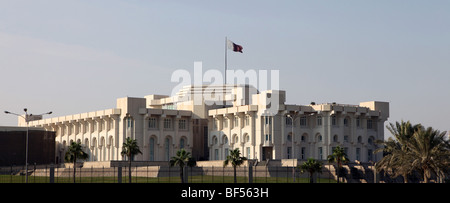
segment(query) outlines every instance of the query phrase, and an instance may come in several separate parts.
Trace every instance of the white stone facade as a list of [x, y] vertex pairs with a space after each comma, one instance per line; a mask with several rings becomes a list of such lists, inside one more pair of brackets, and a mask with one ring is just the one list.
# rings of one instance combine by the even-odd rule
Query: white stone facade
[[[299, 105], [285, 105], [285, 92], [271, 90], [260, 92], [248, 85], [228, 85], [224, 86], [185, 86], [175, 95], [171, 97], [163, 95], [149, 95], [142, 98], [118, 98], [116, 108], [40, 120], [30, 122], [30, 126], [42, 127], [48, 130], [56, 131], [56, 152], [55, 163], [62, 163], [68, 146], [71, 142], [79, 141], [90, 156], [89, 161], [126, 160], [120, 154], [123, 143], [127, 137], [136, 139], [142, 153], [134, 157], [134, 160], [147, 161], [168, 161], [179, 149], [183, 148], [192, 153], [196, 159], [223, 160], [231, 149], [239, 148], [242, 154], [250, 159], [262, 160], [271, 159], [306, 159], [310, 157], [325, 160], [335, 146], [341, 146], [345, 149], [350, 159], [365, 162], [379, 160], [382, 155], [372, 153], [376, 148], [374, 140], [384, 140], [384, 123], [389, 116], [389, 103], [374, 101], [351, 105], [329, 103], [323, 104]], [[26, 126], [25, 122], [19, 118], [19, 126]]]
[[[210, 155], [210, 160], [223, 160], [228, 154], [228, 150], [238, 148], [244, 156], [250, 159], [262, 160], [271, 159], [297, 159], [304, 160], [310, 157], [324, 161], [332, 151], [334, 147], [339, 146], [343, 147], [351, 161], [369, 162], [381, 159], [382, 154], [373, 154], [376, 148], [375, 140], [384, 140], [384, 123], [389, 116], [389, 104], [385, 102], [364, 102], [357, 105], [350, 105], [330, 103], [325, 104], [299, 105], [285, 105], [283, 100], [285, 91], [267, 91], [259, 94], [280, 94], [281, 101], [277, 113], [272, 115], [264, 115], [266, 105], [262, 103], [255, 103], [243, 106], [236, 106], [209, 111], [211, 132], [209, 137]], [[294, 135], [292, 139], [292, 130]]]
[[[165, 109], [157, 109], [145, 108], [146, 103], [144, 98], [133, 98], [127, 97], [117, 99], [117, 108], [85, 113], [52, 118], [30, 122], [30, 126], [38, 126], [52, 131], [56, 131], [56, 152], [55, 163], [64, 163], [64, 155], [70, 143], [76, 141], [81, 143], [84, 149], [90, 156], [89, 161], [97, 161], [126, 160], [126, 157], [121, 157], [122, 145], [128, 137], [136, 139], [142, 153], [134, 157], [134, 160], [163, 161], [168, 161], [170, 157], [175, 155], [176, 150], [183, 148], [191, 152], [192, 145], [191, 112]], [[23, 126], [26, 125], [23, 120], [19, 119], [19, 125]]]

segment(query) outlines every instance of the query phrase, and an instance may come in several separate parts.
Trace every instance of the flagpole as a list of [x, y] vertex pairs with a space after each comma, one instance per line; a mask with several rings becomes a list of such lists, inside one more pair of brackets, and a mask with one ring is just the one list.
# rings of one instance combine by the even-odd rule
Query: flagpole
[[225, 71], [224, 73], [225, 77], [224, 82], [224, 86], [226, 83], [226, 79], [227, 79], [226, 75], [228, 74], [226, 74], [227, 68], [227, 47], [228, 41], [226, 36], [225, 38]]
[[228, 41], [226, 36], [225, 38], [225, 67], [224, 78], [223, 93], [223, 107], [225, 107], [226, 101], [225, 102], [225, 97], [226, 93], [225, 92], [225, 88], [227, 76], [226, 77], [227, 73], [226, 75], [227, 69], [227, 49], [228, 51], [227, 47]]

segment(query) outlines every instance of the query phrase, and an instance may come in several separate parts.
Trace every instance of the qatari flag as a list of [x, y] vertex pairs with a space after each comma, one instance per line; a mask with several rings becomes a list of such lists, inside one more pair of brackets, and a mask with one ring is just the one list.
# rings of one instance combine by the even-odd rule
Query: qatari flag
[[234, 52], [238, 52], [243, 53], [243, 47], [240, 45], [236, 44], [233, 42], [229, 40], [227, 40], [227, 48], [234, 51]]

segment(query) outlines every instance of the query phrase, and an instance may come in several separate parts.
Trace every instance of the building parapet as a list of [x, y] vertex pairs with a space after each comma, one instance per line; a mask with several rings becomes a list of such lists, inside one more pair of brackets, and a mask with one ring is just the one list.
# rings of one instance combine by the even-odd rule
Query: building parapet
[[[109, 109], [103, 110], [84, 113], [64, 116], [45, 119], [33, 121], [29, 122], [29, 126], [40, 126], [51, 123], [60, 123], [70, 121], [75, 121], [84, 119], [100, 117], [112, 115], [120, 115], [121, 113], [121, 109], [113, 108], [114, 109]], [[18, 126], [26, 126], [26, 121], [25, 123], [24, 119], [19, 117], [18, 122]]]
[[247, 105], [243, 106], [240, 106], [224, 108], [216, 109], [209, 110], [208, 113], [209, 116], [223, 115], [227, 114], [244, 113], [254, 111], [258, 111], [258, 106], [256, 105]]

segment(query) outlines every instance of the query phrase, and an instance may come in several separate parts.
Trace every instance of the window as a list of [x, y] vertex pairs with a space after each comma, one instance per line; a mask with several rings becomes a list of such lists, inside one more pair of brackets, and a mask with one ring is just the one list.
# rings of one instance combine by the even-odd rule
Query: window
[[218, 142], [217, 137], [215, 137], [213, 138], [213, 142], [216, 146]]
[[320, 134], [318, 137], [318, 141], [317, 139], [318, 142], [322, 142], [322, 136]]
[[272, 135], [270, 134], [266, 134], [265, 137], [265, 141], [271, 141], [272, 139]]
[[322, 116], [317, 116], [317, 126], [322, 126]]
[[223, 141], [224, 144], [228, 144], [228, 140], [227, 136], [224, 136]]
[[150, 161], [154, 161], [154, 151], [155, 147], [154, 149], [155, 144], [155, 140], [154, 138], [150, 138], [149, 149], [150, 147]]
[[306, 126], [307, 124], [307, 120], [306, 116], [302, 116], [301, 118], [300, 116], [300, 126]]
[[292, 148], [291, 147], [287, 147], [287, 158], [290, 159], [291, 158], [291, 154]]
[[348, 118], [344, 118], [344, 126], [347, 127], [349, 126], [349, 122]]
[[338, 137], [339, 136], [335, 135], [333, 137], [333, 142], [338, 142]]
[[247, 159], [250, 159], [250, 147], [248, 147], [246, 148], [247, 154]]
[[305, 159], [306, 155], [305, 152], [306, 154], [306, 149], [307, 148], [303, 147], [301, 149], [301, 159]]
[[170, 139], [168, 138], [165, 139], [165, 145], [164, 143], [165, 147], [165, 160], [168, 161], [170, 160]]
[[361, 153], [361, 149], [360, 148], [356, 148], [356, 160], [361, 160], [360, 153]]
[[249, 126], [250, 122], [250, 117], [251, 116], [247, 115], [245, 117], [245, 126]]
[[322, 147], [319, 147], [318, 150], [318, 159], [321, 160], [322, 160], [323, 154], [323, 152]]
[[163, 105], [162, 108], [165, 109], [169, 109], [176, 110], [177, 108], [176, 104], [165, 104], [167, 105]]
[[360, 119], [361, 118], [357, 117], [356, 122], [356, 126], [359, 127], [360, 127]]
[[360, 136], [358, 136], [357, 141], [358, 143], [362, 143], [362, 137]]
[[291, 134], [288, 134], [287, 137], [287, 141], [291, 142], [292, 141], [292, 137]]
[[286, 126], [291, 126], [292, 124], [292, 117], [286, 116], [285, 121]]
[[305, 142], [306, 138], [304, 135], [302, 136], [301, 137], [301, 142]]
[[237, 116], [235, 116], [234, 121], [234, 127], [237, 127], [235, 128], [239, 127], [239, 117]]
[[181, 119], [180, 121], [179, 119], [179, 126], [178, 126], [180, 130], [186, 130], [187, 128], [187, 123], [185, 119]]
[[368, 144], [372, 145], [373, 143], [373, 137], [369, 137], [368, 140]]
[[219, 153], [218, 149], [215, 149], [214, 153], [215, 152], [214, 160], [219, 160]]
[[149, 117], [149, 122], [148, 127], [151, 129], [157, 129], [157, 119], [153, 117], [151, 117], [150, 119]]
[[337, 121], [336, 116], [332, 116], [332, 125], [335, 126], [337, 125]]
[[367, 122], [367, 129], [373, 129], [373, 124], [372, 119], [368, 119]]
[[113, 129], [114, 127], [114, 120], [110, 120], [109, 125], [109, 130]]
[[224, 157], [226, 158], [229, 154], [229, 150], [230, 149], [226, 148], [224, 150]]
[[169, 118], [165, 118], [164, 121], [164, 129], [171, 129], [172, 127], [172, 120]]
[[[132, 118], [127, 118], [127, 128], [132, 128], [133, 126]], [[94, 132], [96, 129], [96, 122], [94, 122]]]
[[272, 121], [271, 117], [267, 116], [264, 116], [265, 122], [266, 125], [270, 125], [272, 122]]
[[185, 140], [186, 139], [182, 138], [180, 140], [180, 149], [184, 149], [185, 145]]

